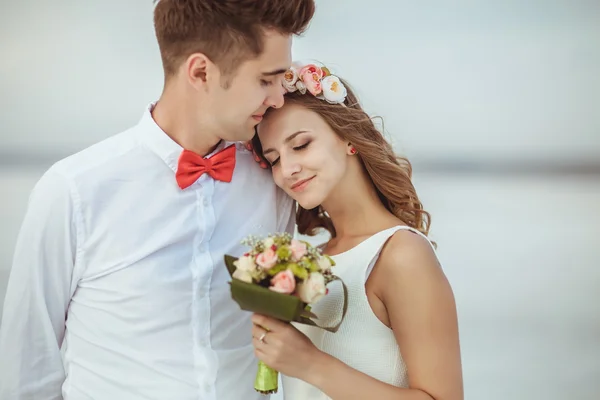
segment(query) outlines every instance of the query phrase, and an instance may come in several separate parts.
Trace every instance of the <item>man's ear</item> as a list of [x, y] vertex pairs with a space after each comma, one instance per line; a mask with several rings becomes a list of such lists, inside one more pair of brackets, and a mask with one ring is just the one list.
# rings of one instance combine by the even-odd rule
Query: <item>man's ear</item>
[[185, 65], [185, 71], [188, 82], [197, 89], [205, 88], [212, 74], [218, 73], [216, 67], [207, 56], [202, 53], [194, 53], [187, 58]]

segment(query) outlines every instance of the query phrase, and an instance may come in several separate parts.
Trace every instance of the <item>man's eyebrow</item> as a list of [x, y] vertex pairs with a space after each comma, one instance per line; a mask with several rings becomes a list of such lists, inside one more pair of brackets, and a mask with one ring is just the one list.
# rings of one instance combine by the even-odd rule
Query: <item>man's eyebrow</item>
[[267, 72], [263, 72], [262, 75], [265, 76], [273, 76], [285, 73], [288, 70], [286, 69], [279, 69], [275, 70]]

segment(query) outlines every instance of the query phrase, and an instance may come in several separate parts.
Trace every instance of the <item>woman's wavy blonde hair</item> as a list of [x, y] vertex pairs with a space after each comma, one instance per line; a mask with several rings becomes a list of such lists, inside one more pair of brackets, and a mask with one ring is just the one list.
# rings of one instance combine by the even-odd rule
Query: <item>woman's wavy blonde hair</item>
[[[392, 147], [376, 127], [372, 119], [362, 108], [347, 82], [340, 79], [348, 91], [344, 104], [331, 104], [308, 93], [302, 94], [298, 91], [286, 94], [285, 104], [298, 104], [320, 115], [338, 136], [344, 141], [351, 143], [357, 151], [357, 155], [375, 188], [384, 207], [409, 226], [428, 236], [431, 218], [429, 213], [425, 211], [412, 182], [412, 167], [407, 158], [396, 156]], [[320, 229], [327, 229], [333, 238], [337, 235], [331, 220], [320, 206], [308, 210], [298, 206], [296, 218], [299, 233], [311, 236], [317, 234]], [[252, 142], [255, 152], [266, 163], [258, 135], [254, 135]]]

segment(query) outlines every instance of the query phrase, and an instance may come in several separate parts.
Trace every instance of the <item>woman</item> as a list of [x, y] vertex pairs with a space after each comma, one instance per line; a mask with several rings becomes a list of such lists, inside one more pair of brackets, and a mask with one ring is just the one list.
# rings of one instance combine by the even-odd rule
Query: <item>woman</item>
[[[286, 100], [283, 108], [268, 110], [252, 143], [258, 155], [270, 166], [275, 182], [298, 202], [297, 224], [300, 234], [315, 235], [320, 228], [329, 231], [331, 238], [322, 248], [335, 262], [334, 273], [342, 278], [348, 287], [348, 312], [336, 334], [305, 325], [292, 325], [259, 315], [253, 315], [253, 343], [257, 357], [283, 374], [283, 392], [286, 400], [338, 399], [455, 400], [464, 399], [456, 308], [451, 288], [438, 262], [433, 245], [427, 237], [430, 218], [419, 200], [411, 180], [411, 168], [408, 161], [397, 156], [362, 108], [346, 83], [323, 68], [312, 64], [294, 68], [285, 75]], [[313, 306], [321, 324], [339, 318], [338, 296], [331, 293]]]

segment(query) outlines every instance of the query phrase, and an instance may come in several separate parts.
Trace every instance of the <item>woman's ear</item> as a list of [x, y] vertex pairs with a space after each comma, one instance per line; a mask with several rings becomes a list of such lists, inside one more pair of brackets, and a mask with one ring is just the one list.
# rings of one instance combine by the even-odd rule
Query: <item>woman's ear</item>
[[348, 143], [347, 152], [348, 155], [354, 155], [358, 153], [358, 152], [355, 148], [351, 143]]

